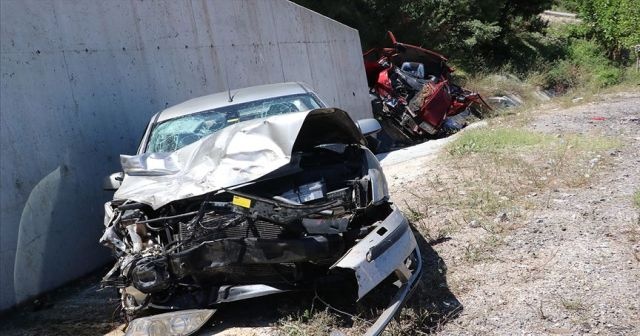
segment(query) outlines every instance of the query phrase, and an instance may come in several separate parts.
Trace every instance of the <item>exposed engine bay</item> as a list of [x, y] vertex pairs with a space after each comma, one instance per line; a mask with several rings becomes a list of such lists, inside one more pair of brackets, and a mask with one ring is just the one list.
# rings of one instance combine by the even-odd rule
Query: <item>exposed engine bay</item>
[[[275, 287], [303, 282], [311, 275], [323, 274], [351, 246], [374, 228], [371, 224], [386, 217], [391, 211], [385, 199], [373, 204], [370, 180], [362, 168], [366, 160], [362, 148], [347, 145], [342, 153], [321, 147], [312, 153], [300, 153], [298, 159], [300, 171], [294, 174], [265, 180], [245, 187], [213, 193], [191, 199], [176, 201], [155, 211], [141, 202], [111, 202], [113, 218], [102, 240], [120, 254], [117, 270], [104, 279], [104, 284], [123, 288], [123, 304], [126, 311], [135, 311], [147, 305], [188, 308], [218, 301], [217, 292], [193, 296], [193, 290], [231, 284], [268, 284]], [[130, 286], [142, 294], [136, 297], [126, 290]]]
[[[329, 131], [322, 133], [316, 127], [321, 124], [316, 118], [313, 129], [304, 125], [315, 117], [346, 120], [344, 111], [324, 109], [273, 118], [285, 124], [294, 121], [299, 129], [294, 143], [282, 150], [289, 163], [275, 168], [255, 179], [184, 198], [167, 194], [161, 202], [152, 202], [158, 199], [142, 197], [146, 189], [159, 190], [159, 184], [169, 176], [184, 178], [202, 166], [185, 164], [178, 156], [202, 152], [200, 147], [207, 146], [207, 138], [163, 158], [167, 162], [182, 162], [183, 166], [169, 173], [151, 171], [147, 174], [137, 170], [126, 176], [121, 193], [105, 206], [105, 231], [99, 242], [113, 249], [117, 262], [102, 280], [102, 286], [118, 288], [123, 310], [130, 319], [146, 308], [169, 310], [196, 309], [223, 303], [292, 290], [307, 289], [332, 283], [353, 289], [354, 300], [360, 299], [389, 276], [397, 277], [398, 284], [406, 293], [397, 299], [402, 301], [420, 273], [421, 261], [414, 237], [404, 216], [390, 203], [385, 179], [377, 159], [362, 143], [361, 134], [352, 132], [354, 136], [331, 136]], [[231, 133], [261, 132], [254, 122], [248, 122]], [[350, 119], [345, 127], [357, 129]], [[180, 188], [188, 188], [186, 181]]]

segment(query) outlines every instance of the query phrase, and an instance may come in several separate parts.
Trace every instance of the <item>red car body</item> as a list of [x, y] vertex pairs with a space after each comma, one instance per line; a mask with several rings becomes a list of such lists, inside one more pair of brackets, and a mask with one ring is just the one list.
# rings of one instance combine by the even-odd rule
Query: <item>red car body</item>
[[[451, 73], [455, 72], [447, 63], [447, 58], [433, 51], [405, 43], [397, 42], [392, 32], [387, 33], [393, 47], [377, 48], [366, 51], [363, 56], [366, 74], [371, 93], [383, 101], [397, 101], [400, 106], [409, 108], [393, 108], [385, 115], [395, 120], [403, 133], [414, 139], [438, 134], [447, 117], [459, 114], [467, 109], [470, 105], [477, 104], [490, 109], [478, 94], [461, 88], [451, 82]], [[407, 95], [398, 91], [398, 86], [394, 87], [392, 77], [397, 75], [404, 76], [410, 73], [400, 69], [408, 63], [413, 64], [418, 67], [420, 76], [408, 79], [415, 82], [412, 89], [419, 92], [414, 95]], [[415, 101], [410, 101], [409, 96]]]

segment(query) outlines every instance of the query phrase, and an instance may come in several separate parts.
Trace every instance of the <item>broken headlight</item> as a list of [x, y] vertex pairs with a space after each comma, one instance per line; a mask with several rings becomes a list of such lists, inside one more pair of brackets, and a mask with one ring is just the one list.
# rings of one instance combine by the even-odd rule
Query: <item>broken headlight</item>
[[200, 329], [209, 319], [216, 310], [200, 310], [194, 309], [160, 314], [136, 319], [131, 322], [128, 327], [125, 336], [183, 336], [190, 335]]

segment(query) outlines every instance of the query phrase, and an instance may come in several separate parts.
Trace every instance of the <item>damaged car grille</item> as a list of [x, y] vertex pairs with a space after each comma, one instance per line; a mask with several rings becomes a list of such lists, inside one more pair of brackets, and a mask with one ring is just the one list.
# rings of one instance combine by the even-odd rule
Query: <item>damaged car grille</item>
[[206, 214], [199, 224], [194, 223], [184, 222], [179, 223], [179, 235], [180, 239], [183, 243], [182, 247], [186, 249], [196, 246], [206, 240], [211, 240], [227, 238], [252, 238], [275, 239], [283, 237], [285, 233], [285, 229], [281, 226], [262, 220], [251, 220], [243, 215], [232, 213], [220, 215], [214, 214]]
[[[406, 219], [389, 200], [387, 185], [380, 165], [374, 154], [366, 147], [363, 135], [345, 112], [337, 109], [318, 109], [306, 112], [239, 123], [216, 132], [172, 153], [147, 153], [122, 159], [125, 177], [113, 200], [105, 205], [105, 230], [100, 242], [112, 249], [117, 261], [101, 282], [103, 286], [117, 288], [125, 318], [131, 319], [147, 308], [170, 310], [207, 308], [214, 305], [292, 290], [312, 289], [327, 283], [358, 300], [390, 276], [395, 276], [403, 294], [395, 299], [403, 301], [421, 270], [416, 242]], [[247, 136], [255, 141], [246, 143]]]

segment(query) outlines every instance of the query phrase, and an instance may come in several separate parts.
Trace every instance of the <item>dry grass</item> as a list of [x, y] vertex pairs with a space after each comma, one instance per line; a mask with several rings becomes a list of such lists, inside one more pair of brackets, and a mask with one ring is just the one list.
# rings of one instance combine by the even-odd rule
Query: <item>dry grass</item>
[[560, 298], [560, 302], [562, 307], [567, 310], [578, 311], [584, 310], [585, 309], [585, 305], [582, 300], [578, 298], [576, 299], [568, 299], [561, 297]]
[[278, 335], [283, 336], [322, 336], [329, 335], [334, 330], [338, 329], [338, 318], [327, 310], [312, 312], [306, 309], [302, 314], [296, 315], [290, 315], [279, 321], [279, 326]]
[[[548, 206], [552, 192], [562, 189], [567, 190], [585, 185], [611, 163], [605, 152], [621, 146], [621, 142], [613, 138], [567, 134], [561, 137], [530, 131], [522, 128], [500, 126], [467, 131], [454, 141], [440, 157], [439, 168], [444, 173], [432, 177], [420, 186], [423, 190], [402, 206], [422, 235], [430, 242], [437, 241], [469, 227], [482, 229], [468, 237], [462, 247], [461, 258], [449, 261], [458, 269], [495, 261], [496, 251], [503, 246], [505, 237], [528, 220], [527, 215], [531, 210]], [[418, 308], [408, 307], [405, 316], [413, 316], [413, 320], [401, 320], [394, 330], [411, 330], [434, 331], [449, 318], [441, 311], [439, 320], [433, 321], [433, 314], [439, 310], [432, 310], [430, 323], [425, 323], [423, 317], [425, 312]], [[458, 293], [469, 287], [462, 279], [453, 279], [444, 286]], [[581, 302], [574, 300], [562, 300], [561, 305], [569, 310], [581, 310]], [[428, 296], [429, 286], [415, 294], [419, 296]], [[519, 117], [514, 115], [511, 120]]]
[[[496, 251], [503, 246], [505, 237], [528, 220], [527, 215], [531, 210], [549, 205], [551, 193], [560, 189], [568, 190], [588, 184], [599, 171], [609, 166], [608, 157], [605, 152], [621, 146], [621, 142], [613, 138], [567, 134], [559, 137], [515, 127], [499, 126], [466, 131], [440, 155], [438, 168], [441, 173], [432, 176], [416, 187], [422, 191], [414, 193], [401, 206], [423, 237], [431, 243], [436, 243], [468, 227], [481, 229], [468, 238], [462, 246], [462, 254], [459, 259], [449, 261], [458, 269], [462, 267], [472, 267], [477, 264], [494, 262]], [[394, 330], [411, 330], [432, 331], [447, 320], [446, 313], [433, 309], [428, 312], [416, 307], [407, 307], [404, 316], [414, 317], [400, 320], [399, 325], [389, 326]], [[457, 283], [458, 279], [444, 284], [448, 290], [461, 291], [468, 286], [463, 283]], [[435, 302], [438, 298], [427, 292], [434, 287], [424, 286], [415, 296], [430, 296]], [[562, 304], [567, 309], [580, 310], [579, 302], [565, 300]], [[503, 125], [507, 124], [518, 116], [503, 118]], [[423, 322], [425, 314], [431, 316], [430, 323]], [[433, 320], [439, 311], [440, 319]]]
[[535, 92], [536, 87], [520, 79], [512, 74], [506, 72], [501, 74], [492, 74], [488, 75], [484, 74], [480, 74], [464, 77], [461, 81], [463, 86], [471, 90], [478, 91], [485, 97], [511, 95], [513, 93], [525, 101], [536, 101]]
[[572, 188], [585, 185], [600, 168], [607, 165], [607, 160], [603, 153], [621, 145], [617, 139], [596, 136], [570, 135], [558, 137], [516, 128], [489, 128], [466, 132], [448, 147], [448, 154], [442, 158], [452, 165], [457, 174], [465, 177], [462, 184], [466, 190], [458, 199], [455, 208], [466, 214], [474, 214], [484, 220], [504, 212], [513, 215], [536, 205], [527, 200], [527, 196], [560, 188]]
[[[529, 114], [501, 116], [492, 122], [493, 127], [466, 131], [440, 154], [437, 171], [414, 184], [401, 201], [397, 197], [398, 205], [420, 234], [418, 238], [425, 260], [425, 272], [414, 295], [403, 309], [398, 319], [388, 326], [385, 335], [418, 335], [439, 330], [447, 321], [458, 313], [461, 306], [451, 291], [463, 291], [471, 284], [465, 284], [463, 279], [447, 281], [447, 268], [432, 247], [457, 233], [470, 227], [481, 229], [464, 243], [461, 256], [451, 261], [457, 269], [477, 264], [494, 262], [495, 251], [503, 246], [505, 237], [513, 230], [523, 225], [530, 210], [548, 206], [553, 191], [584, 186], [602, 169], [609, 165], [609, 156], [603, 153], [622, 145], [617, 139], [594, 136], [566, 134], [561, 137], [530, 131], [518, 126]], [[358, 310], [355, 318], [348, 318], [327, 310], [287, 317], [279, 322], [282, 335], [325, 335], [337, 328], [351, 335], [361, 334], [367, 327], [358, 317], [374, 320], [376, 316], [375, 308], [367, 309], [365, 301]], [[560, 304], [567, 310], [581, 310], [581, 302], [574, 300], [561, 300]], [[640, 198], [640, 190], [633, 198]]]

